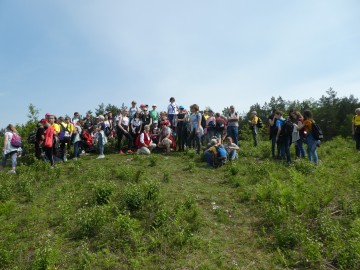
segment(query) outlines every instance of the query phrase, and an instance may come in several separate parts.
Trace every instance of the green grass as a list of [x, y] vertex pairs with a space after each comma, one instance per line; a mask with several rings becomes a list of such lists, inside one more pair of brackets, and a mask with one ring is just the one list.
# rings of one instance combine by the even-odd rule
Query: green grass
[[204, 162], [191, 151], [164, 156], [108, 155], [102, 160], [96, 160], [94, 156], [88, 156], [79, 160], [57, 165], [55, 169], [41, 162], [26, 160], [32, 165], [19, 165], [17, 175], [10, 175], [0, 171], [0, 269], [295, 269], [358, 269], [360, 265], [360, 179], [360, 154], [354, 150], [353, 142], [339, 138], [323, 144], [319, 149], [320, 164], [317, 168], [305, 160], [296, 161], [291, 167], [269, 160], [269, 141], [262, 141], [257, 148], [252, 147], [252, 142], [240, 142], [240, 159], [217, 169], [206, 169]]

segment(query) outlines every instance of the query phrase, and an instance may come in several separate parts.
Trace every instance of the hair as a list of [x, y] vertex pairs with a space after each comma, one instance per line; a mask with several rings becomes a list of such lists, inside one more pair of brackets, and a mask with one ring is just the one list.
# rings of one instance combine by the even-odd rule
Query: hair
[[173, 97], [171, 97], [169, 101], [170, 102], [175, 102], [175, 98]]
[[313, 116], [310, 110], [305, 110], [303, 113], [304, 119], [307, 120], [312, 120], [313, 118]]
[[199, 111], [199, 106], [196, 104], [194, 104], [189, 107], [192, 108], [196, 111]]
[[275, 114], [279, 115], [283, 115], [282, 112], [277, 110], [275, 113]]
[[233, 143], [233, 141], [232, 137], [228, 136], [227, 138], [226, 136], [226, 140], [229, 140], [230, 143]]
[[148, 128], [150, 129], [150, 125], [145, 125], [144, 127], [144, 131], [147, 127]]
[[217, 144], [218, 143], [217, 139], [211, 139], [211, 145], [213, 146]]
[[17, 133], [17, 131], [15, 127], [11, 124], [9, 124], [6, 129], [14, 133]]
[[355, 109], [355, 113], [356, 115], [359, 111], [360, 113], [360, 108], [356, 108], [358, 109]]

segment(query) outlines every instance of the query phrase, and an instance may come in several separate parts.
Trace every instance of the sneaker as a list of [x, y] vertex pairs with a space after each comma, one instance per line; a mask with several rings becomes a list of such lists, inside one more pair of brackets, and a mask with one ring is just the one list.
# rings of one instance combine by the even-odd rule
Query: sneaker
[[132, 154], [134, 152], [132, 150], [128, 150], [127, 153], [128, 154]]
[[98, 159], [102, 159], [105, 158], [105, 155], [100, 155], [96, 158]]
[[119, 153], [120, 155], [124, 155], [124, 153], [121, 149]]
[[16, 174], [16, 171], [12, 169], [13, 170], [8, 171], [8, 174]]

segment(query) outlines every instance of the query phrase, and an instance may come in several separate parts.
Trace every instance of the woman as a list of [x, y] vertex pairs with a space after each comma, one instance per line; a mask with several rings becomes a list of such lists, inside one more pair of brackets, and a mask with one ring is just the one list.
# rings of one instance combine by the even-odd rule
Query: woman
[[304, 136], [304, 132], [303, 128], [304, 126], [303, 121], [304, 123], [304, 119], [303, 117], [299, 111], [293, 111], [290, 115], [291, 120], [294, 124], [294, 131], [292, 135], [292, 143], [294, 143], [295, 147], [296, 158], [304, 158], [305, 156], [305, 151], [303, 146]]
[[179, 147], [179, 151], [184, 151], [186, 139], [187, 127], [187, 114], [183, 105], [179, 106], [179, 111], [176, 117], [177, 127], [177, 132], [176, 130], [178, 142]]
[[209, 113], [208, 111], [209, 116], [206, 120], [206, 130], [204, 130], [204, 132], [206, 135], [206, 143], [207, 145], [214, 136], [215, 136], [216, 128], [216, 120], [214, 114], [214, 112], [210, 110]]
[[49, 123], [47, 119], [43, 119], [40, 121], [43, 125], [45, 130], [44, 129], [43, 142], [43, 147], [45, 154], [45, 156], [50, 163], [53, 168], [55, 164], [53, 148], [54, 142], [55, 130], [53, 126]]
[[130, 124], [131, 128], [130, 132], [131, 131], [132, 140], [135, 142], [137, 137], [141, 132], [142, 122], [141, 118], [140, 111], [137, 111], [135, 114], [133, 119], [131, 119], [131, 123]]
[[145, 127], [144, 125], [144, 130], [138, 137], [136, 141], [136, 145], [138, 148], [137, 153], [140, 154], [150, 155], [151, 151], [157, 145], [152, 142], [152, 141], [150, 133], [150, 125], [146, 125]]
[[132, 148], [133, 140], [129, 130], [129, 111], [125, 110], [123, 114], [119, 116], [117, 128], [117, 134], [118, 142], [119, 154], [124, 154], [122, 149], [121, 148], [121, 142], [123, 138], [124, 135], [126, 139], [128, 146], [128, 153], [132, 153], [131, 148]]
[[173, 128], [173, 130], [176, 126], [176, 116], [178, 113], [178, 107], [176, 103], [175, 102], [175, 98], [173, 97], [171, 97], [169, 101], [171, 103], [168, 106], [167, 111], [168, 119], [170, 122], [171, 128]]
[[303, 114], [304, 118], [304, 132], [306, 135], [307, 151], [308, 157], [310, 161], [311, 162], [313, 162], [316, 166], [318, 163], [317, 146], [318, 146], [320, 142], [313, 137], [312, 132], [314, 122], [312, 114], [309, 110], [305, 110]]
[[80, 157], [80, 153], [79, 148], [80, 150], [81, 139], [80, 134], [81, 136], [82, 129], [79, 123], [76, 123], [75, 125], [75, 129], [72, 144], [73, 142], [74, 148], [74, 157], [73, 159], [75, 160]]
[[105, 158], [104, 151], [104, 146], [107, 142], [107, 139], [104, 132], [105, 130], [105, 125], [104, 121], [105, 117], [103, 115], [99, 115], [97, 118], [98, 121], [96, 129], [96, 135], [99, 153], [99, 156], [96, 158], [99, 159]]
[[201, 126], [201, 122], [202, 116], [200, 112], [199, 111], [199, 107], [197, 104], [193, 104], [190, 108], [192, 115], [191, 113], [190, 120], [190, 136], [188, 140], [188, 144], [189, 146], [193, 145], [192, 142], [195, 142], [196, 146], [196, 150], [197, 154], [200, 154], [201, 140], [201, 138], [203, 134], [203, 129]]
[[170, 125], [169, 121], [163, 121], [159, 124], [161, 125], [161, 129], [160, 134], [158, 146], [160, 148], [165, 148], [166, 152], [166, 154], [170, 153], [171, 148], [173, 144], [173, 142], [171, 136], [171, 128], [167, 126]]
[[2, 163], [0, 169], [1, 171], [6, 166], [6, 162], [8, 157], [12, 158], [11, 159], [11, 166], [12, 168], [8, 173], [16, 174], [17, 157], [18, 151], [22, 149], [18, 146], [14, 146], [12, 143], [13, 136], [17, 136], [17, 131], [13, 125], [9, 124], [6, 129], [4, 140], [2, 155]]

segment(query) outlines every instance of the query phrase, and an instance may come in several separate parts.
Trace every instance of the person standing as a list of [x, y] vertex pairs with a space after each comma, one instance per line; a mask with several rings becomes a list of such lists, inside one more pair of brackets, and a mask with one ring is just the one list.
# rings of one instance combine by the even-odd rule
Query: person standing
[[305, 110], [303, 114], [304, 118], [304, 132], [306, 135], [307, 151], [308, 157], [310, 162], [312, 162], [316, 165], [318, 165], [318, 161], [317, 146], [318, 146], [320, 142], [314, 138], [313, 134], [312, 133], [313, 129], [313, 125], [315, 122], [312, 115], [311, 111], [307, 110]]
[[352, 135], [354, 139], [356, 142], [356, 149], [359, 150], [360, 150], [360, 108], [358, 108], [355, 110], [355, 114], [357, 114], [353, 117], [352, 124]]
[[157, 105], [155, 104], [152, 105], [152, 110], [149, 112], [152, 120], [152, 123], [155, 123], [156, 120], [158, 123], [159, 119], [159, 114], [157, 110], [155, 109], [157, 109]]
[[235, 144], [238, 144], [238, 137], [239, 121], [240, 117], [238, 113], [239, 112], [235, 112], [235, 108], [232, 104], [230, 107], [230, 111], [228, 115], [227, 122], [228, 126], [227, 127], [227, 136], [230, 136]]
[[188, 145], [189, 147], [195, 144], [191, 143], [194, 141], [196, 146], [196, 150], [197, 154], [200, 154], [201, 140], [201, 138], [203, 134], [203, 129], [201, 125], [201, 120], [202, 116], [200, 112], [199, 111], [199, 106], [196, 104], [194, 104], [190, 106], [191, 113], [192, 113], [190, 117], [190, 135], [188, 141]]
[[45, 156], [50, 163], [53, 168], [55, 164], [54, 159], [53, 145], [54, 145], [55, 130], [54, 128], [47, 119], [42, 119], [41, 122], [43, 125], [45, 130], [44, 133], [44, 140], [43, 147], [45, 154]]
[[[276, 140], [278, 145], [278, 149], [280, 149], [280, 156], [282, 160], [285, 160], [285, 157], [288, 164], [290, 164], [291, 163], [290, 146], [291, 135], [293, 130], [293, 124], [288, 120], [284, 119], [281, 112], [277, 111], [275, 114], [276, 119], [277, 119], [276, 123], [277, 131]], [[288, 128], [288, 124], [291, 124], [292, 126], [291, 128]]]
[[268, 125], [269, 138], [271, 141], [271, 146], [272, 158], [275, 159], [278, 155], [279, 157], [279, 149], [277, 149], [277, 153], [275, 156], [275, 150], [277, 142], [276, 141], [277, 129], [276, 125], [276, 121], [275, 114], [277, 110], [273, 108], [272, 113], [268, 118], [269, 127]]
[[168, 119], [170, 122], [171, 127], [174, 131], [175, 130], [176, 124], [176, 116], [178, 113], [178, 107], [176, 103], [175, 102], [175, 98], [173, 97], [171, 97], [169, 102], [171, 103], [168, 105], [167, 112]]
[[6, 128], [6, 130], [4, 138], [4, 142], [2, 152], [2, 161], [1, 165], [0, 170], [4, 170], [3, 169], [6, 165], [7, 158], [10, 157], [11, 159], [11, 169], [8, 173], [16, 174], [17, 156], [18, 152], [21, 148], [18, 146], [14, 146], [12, 143], [13, 136], [17, 136], [17, 131], [13, 125], [9, 124]]
[[249, 120], [250, 127], [252, 134], [254, 142], [254, 143], [255, 148], [258, 144], [257, 137], [258, 129], [257, 124], [259, 119], [256, 111], [252, 111], [251, 114], [251, 120]]

